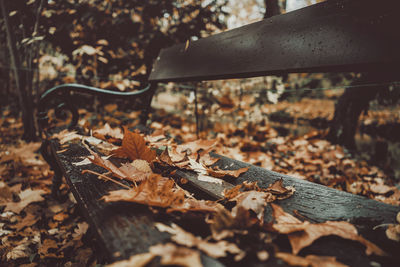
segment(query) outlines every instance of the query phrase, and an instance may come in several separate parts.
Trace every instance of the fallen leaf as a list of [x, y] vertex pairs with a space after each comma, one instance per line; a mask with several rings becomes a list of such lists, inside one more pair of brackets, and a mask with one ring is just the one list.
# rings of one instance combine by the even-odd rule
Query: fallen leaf
[[167, 232], [171, 234], [171, 240], [181, 245], [188, 247], [196, 247], [200, 250], [204, 252], [208, 255], [215, 258], [226, 257], [228, 252], [232, 254], [243, 254], [244, 252], [238, 248], [235, 244], [223, 240], [213, 243], [206, 241], [184, 230], [176, 224], [172, 224], [171, 227], [161, 223], [155, 223], [155, 227], [162, 232]]
[[86, 222], [82, 222], [77, 224], [77, 228], [75, 229], [73, 234], [72, 235], [75, 240], [81, 239], [81, 238], [87, 231], [89, 227], [89, 226]]
[[390, 224], [386, 230], [386, 236], [390, 239], [395, 241], [400, 242], [400, 224], [394, 225], [396, 224], [392, 224], [391, 226]]
[[142, 267], [147, 266], [147, 265], [156, 255], [152, 253], [141, 253], [143, 254], [139, 254], [131, 256], [129, 259], [115, 262], [111, 264], [105, 265], [108, 267]]
[[60, 212], [62, 213], [59, 213], [53, 216], [53, 219], [56, 221], [61, 221], [59, 222], [66, 220], [69, 216], [69, 214], [65, 212]]
[[396, 187], [394, 186], [389, 186], [382, 184], [370, 184], [369, 187], [370, 191], [377, 194], [387, 194], [388, 192], [396, 190]]
[[40, 189], [38, 190], [33, 190], [29, 188], [25, 190], [24, 190], [19, 193], [20, 201], [18, 202], [9, 202], [6, 207], [4, 211], [11, 211], [17, 214], [18, 214], [27, 206], [31, 203], [36, 202], [43, 201], [44, 199], [41, 195], [46, 193], [45, 191]]
[[188, 248], [183, 247], [179, 247], [171, 243], [164, 244], [160, 244], [153, 246], [149, 247], [150, 252], [154, 255], [160, 256], [161, 258], [160, 264], [165, 265], [176, 265], [186, 267], [201, 267], [203, 266], [200, 259], [200, 254], [198, 251], [192, 250]]
[[191, 159], [189, 159], [189, 168], [194, 171], [198, 174], [197, 178], [198, 180], [213, 183], [222, 184], [222, 180], [221, 179], [217, 179], [213, 177], [207, 175], [208, 171], [207, 170], [201, 163], [197, 163], [195, 160]]
[[210, 166], [214, 164], [220, 160], [220, 158], [215, 158], [210, 155], [210, 153], [208, 153], [204, 154], [204, 155], [200, 157], [200, 163], [204, 165], [205, 166]]
[[207, 169], [208, 174], [212, 175], [211, 176], [219, 178], [230, 177], [238, 178], [241, 174], [247, 171], [250, 168], [246, 167], [245, 168], [241, 168], [237, 170], [222, 170], [218, 168], [214, 169]]
[[272, 202], [276, 199], [271, 193], [267, 192], [249, 191], [245, 191], [247, 192], [242, 192], [232, 199], [230, 200], [233, 201], [237, 201], [236, 205], [232, 210], [232, 215], [235, 216], [237, 215], [237, 212], [240, 207], [245, 209], [254, 211], [256, 214], [258, 219], [262, 222], [264, 217], [264, 213], [265, 207], [266, 206], [268, 202]]
[[146, 205], [167, 208], [165, 207], [178, 206], [183, 204], [184, 198], [184, 192], [181, 190], [174, 190], [174, 181], [156, 174], [153, 174], [146, 180], [141, 183], [137, 188], [133, 188], [129, 190], [122, 190], [110, 191], [109, 194], [102, 197], [106, 202], [119, 201], [124, 201], [133, 202]]
[[19, 231], [26, 227], [28, 227], [33, 225], [41, 218], [38, 218], [38, 216], [31, 213], [27, 213], [27, 215], [20, 221], [16, 224], [12, 225], [10, 225], [10, 228], [15, 229], [17, 230], [15, 231]]
[[168, 208], [168, 212], [178, 211], [185, 212], [189, 210], [194, 211], [214, 212], [220, 204], [210, 201], [199, 200], [191, 198], [185, 198], [185, 191], [179, 188], [175, 187], [175, 184], [173, 180], [163, 177], [157, 174], [152, 174], [149, 178], [145, 180], [137, 187], [127, 190], [123, 189], [121, 190], [111, 191], [106, 195], [101, 198], [106, 202], [122, 201], [133, 202], [149, 206]]
[[38, 253], [42, 256], [40, 257], [44, 257], [48, 256], [49, 252], [50, 249], [54, 249], [54, 250], [58, 249], [58, 246], [56, 241], [52, 239], [45, 239], [40, 245], [38, 251]]
[[396, 217], [396, 221], [397, 219], [398, 224], [390, 224], [386, 230], [386, 236], [390, 239], [395, 241], [400, 242], [400, 213], [399, 211]]
[[239, 233], [245, 236], [248, 232], [248, 229], [254, 225], [259, 223], [258, 219], [251, 217], [250, 212], [243, 208], [239, 207], [237, 213], [236, 211], [236, 216], [233, 216], [231, 212], [230, 212], [222, 206], [216, 207], [217, 212], [214, 213], [212, 219], [208, 219], [207, 222], [210, 226], [212, 234], [213, 239], [218, 241], [229, 237], [233, 237], [235, 233]]
[[65, 129], [61, 131], [61, 132], [53, 134], [51, 138], [55, 138], [59, 139], [60, 144], [62, 145], [69, 142], [76, 140], [81, 140], [84, 136], [77, 133], [77, 131], [70, 131], [67, 129]]
[[8, 252], [6, 256], [7, 260], [16, 260], [22, 258], [28, 257], [29, 256], [31, 252], [29, 247], [30, 243], [27, 237], [24, 238], [24, 239], [20, 241], [20, 243], [9, 252]]
[[207, 152], [209, 151], [216, 145], [217, 141], [215, 140], [198, 140], [190, 142], [180, 145], [177, 146], [176, 151], [179, 153], [185, 153], [185, 152], [191, 155], [194, 154], [195, 154], [201, 150], [205, 151], [203, 152]]
[[125, 126], [124, 129], [124, 136], [122, 142], [122, 147], [118, 148], [119, 149], [114, 150], [115, 155], [121, 157], [126, 157], [133, 161], [137, 159], [141, 159], [145, 160], [150, 163], [156, 158], [156, 152], [148, 147], [144, 138], [140, 134], [133, 132], [129, 131]]
[[346, 267], [349, 266], [336, 261], [336, 258], [331, 256], [324, 256], [308, 255], [305, 257], [303, 257], [287, 253], [279, 252], [278, 251], [275, 255], [276, 257], [281, 259], [290, 265], [295, 266], [309, 267], [307, 266], [317, 267], [321, 266], [328, 267]]
[[313, 224], [307, 222], [302, 222], [288, 213], [284, 212], [280, 206], [271, 203], [273, 210], [273, 216], [277, 222], [272, 227], [278, 232], [282, 234], [287, 234], [292, 248], [293, 254], [297, 255], [301, 249], [310, 245], [317, 239], [323, 236], [334, 235], [347, 239], [358, 241], [366, 247], [366, 254], [369, 255], [373, 253], [380, 256], [386, 256], [385, 252], [371, 242], [358, 235], [357, 230], [354, 225], [344, 221], [336, 222], [338, 221], [328, 221], [323, 223]]
[[109, 136], [118, 139], [123, 139], [123, 134], [120, 128], [111, 128], [109, 124], [107, 123], [102, 127], [93, 131], [93, 134], [97, 134], [105, 136]]
[[36, 142], [32, 142], [30, 143], [21, 143], [18, 147], [10, 146], [7, 150], [0, 153], [0, 163], [11, 161], [17, 162], [22, 164], [25, 166], [41, 166], [46, 164], [44, 160], [41, 159], [40, 154], [36, 153], [39, 149], [42, 143]]
[[137, 182], [138, 181], [142, 181], [148, 178], [152, 174], [151, 169], [144, 171], [138, 169], [134, 166], [141, 166], [144, 164], [136, 160], [131, 164], [128, 163], [124, 164], [119, 168], [106, 158], [101, 157], [93, 151], [88, 147], [86, 147], [93, 157], [94, 158], [88, 158], [92, 163], [102, 167], [106, 169], [112, 173], [112, 174], [120, 179], [125, 179], [131, 181]]

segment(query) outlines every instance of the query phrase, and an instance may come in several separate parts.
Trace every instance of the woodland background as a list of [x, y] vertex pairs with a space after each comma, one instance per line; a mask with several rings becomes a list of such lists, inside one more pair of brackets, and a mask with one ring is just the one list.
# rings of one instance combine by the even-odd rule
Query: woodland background
[[[292, 1], [179, 0], [169, 1], [70, 0], [50, 1], [40, 0], [1, 0], [0, 41], [0, 128], [1, 155], [0, 164], [0, 212], [0, 258], [7, 265], [34, 266], [42, 264], [89, 265], [95, 266], [99, 261], [93, 246], [95, 242], [86, 224], [80, 216], [66, 185], [62, 186], [63, 203], [53, 200], [49, 194], [52, 172], [37, 153], [40, 137], [35, 118], [36, 105], [41, 94], [47, 89], [58, 84], [75, 82], [111, 90], [132, 91], [144, 85], [153, 61], [162, 47], [200, 38], [290, 10]], [[268, 77], [186, 84], [161, 84], [153, 101], [149, 127], [156, 129], [166, 129], [172, 137], [184, 143], [200, 137], [206, 139], [217, 138], [222, 146], [218, 153], [276, 171], [396, 205], [400, 205], [400, 139], [399, 83], [365, 87], [356, 85], [370, 83], [371, 74], [349, 73], [312, 74], [292, 74], [281, 77]], [[138, 124], [134, 103], [113, 103], [103, 99], [82, 99], [80, 126], [101, 128], [108, 123], [113, 127], [132, 126]], [[21, 203], [19, 213], [4, 210], [10, 202]], [[29, 195], [28, 188], [40, 188], [45, 197]], [[359, 114], [350, 121], [345, 121], [349, 114]]]

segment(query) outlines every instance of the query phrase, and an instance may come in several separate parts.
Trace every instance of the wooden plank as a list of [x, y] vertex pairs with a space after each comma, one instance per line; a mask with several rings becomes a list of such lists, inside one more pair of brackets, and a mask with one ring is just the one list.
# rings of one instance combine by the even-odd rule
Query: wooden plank
[[[150, 246], [160, 243], [164, 243], [169, 239], [170, 235], [166, 233], [160, 232], [153, 226], [156, 219], [154, 214], [145, 206], [128, 203], [107, 203], [99, 200], [102, 196], [106, 194], [111, 190], [121, 189], [113, 183], [109, 183], [99, 180], [96, 175], [88, 174], [81, 174], [81, 171], [88, 168], [88, 166], [77, 167], [71, 163], [82, 161], [82, 157], [91, 155], [83, 146], [76, 144], [69, 145], [67, 152], [57, 153], [57, 143], [52, 142], [52, 150], [54, 155], [58, 162], [74, 196], [78, 203], [84, 216], [96, 234], [97, 238], [101, 243], [100, 246], [104, 249], [106, 258], [111, 261], [126, 259], [135, 254], [147, 252]], [[202, 254], [201, 259], [204, 266], [225, 266], [214, 259]], [[104, 169], [93, 165], [89, 165], [91, 170], [103, 173]], [[157, 218], [158, 222], [163, 218]]]
[[384, 0], [379, 2], [372, 0], [337, 0], [325, 2], [228, 31], [185, 44], [181, 44], [162, 50], [154, 65], [149, 80], [154, 82], [175, 81], [204, 80], [249, 77], [294, 72], [367, 71], [386, 71], [400, 66], [400, 33], [397, 28], [400, 23], [400, 18], [397, 14], [400, 6], [400, 1], [394, 0]]
[[[249, 166], [249, 170], [231, 183], [225, 183], [220, 187], [203, 182], [199, 182], [193, 172], [180, 170], [176, 172], [177, 176], [187, 178], [195, 190], [200, 190], [206, 198], [213, 199], [221, 197], [221, 191], [226, 187], [231, 187], [246, 181], [257, 181], [261, 187], [266, 187], [271, 183], [282, 178], [285, 185], [292, 185], [296, 188], [296, 192], [291, 198], [278, 202], [286, 211], [292, 213], [296, 210], [312, 222], [322, 222], [328, 220], [347, 220], [355, 224], [362, 235], [375, 243], [391, 254], [389, 258], [377, 259], [384, 267], [387, 262], [400, 260], [395, 251], [400, 251], [400, 245], [390, 241], [385, 237], [384, 228], [373, 230], [374, 226], [384, 223], [394, 223], [396, 214], [400, 211], [400, 207], [396, 207], [306, 181], [301, 180], [238, 161], [214, 154], [222, 159], [216, 164], [222, 169], [235, 169]], [[88, 174], [82, 175], [81, 170], [89, 167], [77, 167], [71, 163], [81, 161], [83, 156], [89, 156], [88, 152], [83, 146], [75, 144], [69, 146], [67, 151], [60, 153], [55, 153], [57, 145], [53, 144], [53, 152], [61, 167], [68, 183], [84, 215], [96, 234], [111, 261], [126, 258], [134, 254], [146, 252], [151, 245], [166, 242], [169, 238], [168, 234], [158, 232], [152, 225], [156, 221], [162, 221], [166, 219], [161, 216], [155, 216], [148, 208], [140, 205], [121, 203], [106, 203], [98, 199], [110, 190], [119, 188], [113, 184], [101, 181], [93, 175]], [[331, 236], [320, 239], [301, 253], [334, 256], [340, 261], [352, 266], [366, 266], [370, 264], [370, 259], [365, 255], [363, 246], [358, 243]], [[202, 254], [202, 261], [205, 266], [224, 266], [219, 262]], [[283, 262], [272, 257], [268, 262], [269, 266], [287, 266]], [[91, 165], [90, 169], [103, 173], [102, 168]], [[269, 207], [266, 212], [265, 221], [271, 220]], [[257, 266], [257, 262], [249, 262], [248, 266]]]
[[[294, 186], [296, 190], [295, 194], [287, 199], [277, 202], [285, 211], [295, 215], [294, 211], [303, 216], [309, 221], [315, 223], [329, 221], [348, 221], [354, 224], [361, 235], [385, 250], [390, 256], [385, 258], [373, 259], [383, 266], [393, 266], [392, 262], [400, 262], [400, 244], [386, 238], [385, 227], [375, 229], [375, 226], [387, 223], [396, 223], [396, 215], [400, 211], [400, 207], [390, 205], [360, 196], [341, 191], [318, 184], [275, 172], [213, 153], [213, 156], [221, 158], [215, 165], [222, 169], [230, 170], [248, 167], [250, 168], [237, 179], [231, 180], [232, 184], [227, 186], [228, 188], [246, 181], [252, 182], [256, 181], [260, 187], [265, 188], [277, 180], [282, 179], [285, 186]], [[310, 254], [335, 256], [337, 260], [351, 266], [369, 266], [372, 262], [366, 255], [363, 247], [358, 243], [331, 236], [315, 241], [313, 245], [303, 251], [304, 255]], [[203, 192], [209, 194], [211, 199], [222, 198], [223, 186], [215, 186], [215, 184], [198, 181], [195, 173], [188, 171], [180, 170], [175, 173], [181, 178], [186, 178], [193, 189], [199, 189], [203, 188]], [[264, 220], [268, 222], [272, 221], [272, 209], [268, 206], [266, 210]], [[274, 262], [273, 266], [278, 263]]]

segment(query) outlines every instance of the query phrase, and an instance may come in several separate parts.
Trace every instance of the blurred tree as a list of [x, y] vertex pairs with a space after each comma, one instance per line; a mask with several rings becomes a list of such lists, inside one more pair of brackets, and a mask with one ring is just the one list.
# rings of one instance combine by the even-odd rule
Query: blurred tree
[[14, 78], [19, 101], [19, 107], [22, 113], [22, 118], [24, 126], [23, 140], [32, 141], [36, 139], [36, 129], [34, 119], [34, 105], [32, 96], [33, 86], [33, 75], [32, 68], [34, 67], [38, 49], [35, 42], [42, 39], [38, 34], [38, 29], [39, 17], [44, 0], [37, 1], [36, 5], [32, 0], [27, 2], [20, 0], [10, 1], [0, 0], [3, 26], [5, 29], [1, 40], [6, 40]]
[[[383, 102], [389, 98], [393, 98], [393, 95], [389, 93], [389, 86], [384, 84], [396, 80], [399, 72], [394, 70], [393, 72], [385, 72], [363, 73], [352, 83], [352, 87], [346, 89], [344, 93], [339, 98], [335, 106], [335, 111], [333, 121], [332, 119], [327, 139], [333, 143], [344, 145], [346, 147], [351, 150], [356, 150], [355, 136], [358, 126], [359, 118], [362, 112], [367, 112], [371, 101], [377, 99]], [[375, 86], [363, 86], [363, 84], [378, 84]]]
[[[18, 90], [19, 102], [25, 127], [24, 139], [33, 140], [36, 134], [33, 116], [34, 112], [34, 95], [39, 96], [40, 92], [38, 84], [43, 73], [38, 73], [39, 64], [46, 61], [58, 66], [59, 75], [46, 75], [54, 78], [49, 85], [68, 82], [78, 82], [102, 87], [124, 90], [145, 81], [150, 72], [152, 64], [161, 48], [190, 39], [196, 39], [225, 28], [225, 13], [222, 8], [226, 5], [227, 0], [175, 0], [171, 1], [155, 0], [144, 1], [136, 0], [129, 1], [113, 0], [15, 0], [11, 1], [1, 0], [2, 7], [1, 25], [6, 31], [0, 31], [0, 41], [9, 43], [2, 43], [2, 47], [8, 47], [8, 56], [13, 63], [13, 76]], [[69, 64], [74, 70], [64, 68]]]
[[281, 13], [279, 4], [279, 0], [264, 0], [265, 4], [265, 10], [264, 19], [267, 18], [277, 15]]
[[[132, 78], [142, 81], [146, 80], [154, 60], [161, 48], [192, 38], [196, 39], [207, 35], [216, 30], [225, 28], [222, 8], [228, 0], [212, 0], [208, 1], [190, 0], [177, 0], [171, 1], [155, 0], [145, 1], [135, 0], [129, 1], [111, 0], [107, 1], [101, 0], [78, 1], [64, 0], [50, 1], [42, 13], [46, 38], [64, 54], [68, 56], [78, 70], [78, 82], [89, 83], [106, 82], [111, 75], [118, 75], [125, 78]], [[91, 79], [94, 77], [105, 77], [99, 81]], [[108, 83], [109, 87], [113, 87], [114, 83]]]

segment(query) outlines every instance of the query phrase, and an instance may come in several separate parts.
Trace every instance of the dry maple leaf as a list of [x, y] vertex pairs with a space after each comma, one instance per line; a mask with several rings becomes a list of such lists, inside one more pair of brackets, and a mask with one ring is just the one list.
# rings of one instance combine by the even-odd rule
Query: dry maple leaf
[[213, 240], [220, 240], [224, 239], [228, 237], [233, 237], [235, 233], [238, 233], [244, 235], [248, 233], [248, 229], [254, 225], [259, 223], [259, 220], [252, 217], [251, 216], [249, 211], [239, 206], [237, 213], [236, 211], [236, 216], [233, 216], [231, 212], [226, 209], [222, 206], [216, 208], [217, 212], [213, 215], [212, 219], [207, 219], [206, 223], [210, 224]]
[[155, 223], [155, 227], [162, 232], [167, 232], [171, 234], [171, 240], [181, 245], [188, 247], [196, 247], [200, 250], [204, 252], [208, 255], [215, 258], [226, 257], [228, 252], [232, 254], [241, 254], [245, 253], [234, 244], [223, 240], [213, 243], [204, 240], [199, 237], [197, 237], [190, 233], [184, 230], [176, 224], [172, 224], [171, 227], [161, 223]]
[[35, 166], [35, 165], [39, 166], [47, 164], [40, 157], [40, 156], [37, 152], [42, 144], [38, 142], [32, 142], [30, 143], [23, 143], [18, 146], [20, 147], [15, 147], [11, 146], [5, 151], [0, 151], [0, 163], [11, 161], [21, 163], [26, 166]]
[[195, 154], [201, 150], [203, 150], [203, 152], [204, 154], [208, 152], [216, 145], [217, 141], [215, 140], [198, 140], [190, 142], [180, 145], [177, 146], [176, 150], [178, 153], [182, 153]]
[[127, 190], [123, 189], [122, 190], [110, 191], [108, 195], [103, 196], [102, 199], [107, 202], [123, 201], [139, 203], [140, 204], [164, 208], [168, 208], [167, 212], [179, 211], [184, 212], [189, 211], [195, 211], [214, 212], [219, 204], [211, 201], [199, 200], [191, 198], [185, 198], [185, 191], [179, 188], [175, 187], [175, 184], [173, 180], [163, 177], [157, 174], [152, 174], [149, 178], [141, 183], [138, 187]]
[[239, 193], [238, 195], [234, 197], [231, 201], [237, 201], [236, 205], [232, 210], [232, 215], [236, 217], [238, 210], [240, 207], [245, 209], [254, 211], [256, 214], [258, 219], [262, 222], [264, 217], [264, 213], [265, 207], [268, 203], [273, 201], [276, 199], [271, 193], [267, 192], [260, 192], [256, 191], [252, 190], [254, 191], [248, 191]]
[[307, 267], [309, 266], [314, 267], [318, 267], [322, 266], [327, 267], [346, 267], [349, 266], [336, 261], [336, 258], [331, 256], [325, 256], [307, 255], [306, 257], [302, 257], [288, 253], [278, 252], [275, 255], [276, 257], [281, 259], [290, 265], [295, 266]]
[[120, 167], [118, 167], [108, 160], [103, 158], [86, 146], [86, 147], [93, 157], [94, 158], [88, 158], [92, 163], [104, 168], [111, 172], [115, 176], [121, 179], [125, 179], [130, 181], [137, 182], [142, 181], [148, 178], [152, 173], [149, 165], [148, 168], [142, 166], [148, 164], [146, 160], [146, 164], [140, 160], [134, 160], [131, 164], [127, 163], [124, 164]]
[[38, 190], [32, 190], [31, 188], [27, 188], [29, 189], [24, 190], [19, 193], [20, 201], [18, 202], [9, 202], [6, 207], [4, 211], [11, 211], [17, 214], [18, 214], [27, 206], [31, 203], [36, 202], [42, 201], [45, 199], [41, 196], [46, 193], [45, 191], [40, 189]]
[[106, 202], [120, 201], [124, 201], [133, 202], [146, 205], [166, 208], [169, 207], [177, 207], [182, 205], [184, 200], [184, 192], [181, 190], [176, 190], [174, 187], [174, 181], [156, 174], [152, 174], [149, 178], [141, 183], [137, 188], [133, 188], [129, 190], [122, 190], [110, 191], [108, 195], [102, 197]]
[[247, 171], [248, 171], [249, 168], [248, 167], [237, 169], [239, 170], [222, 170], [217, 167], [218, 168], [212, 169], [207, 169], [208, 174], [209, 174], [214, 177], [220, 178], [231, 177], [237, 178], [243, 173]]
[[371, 242], [358, 235], [357, 230], [354, 225], [344, 221], [336, 222], [338, 221], [328, 221], [323, 223], [313, 224], [307, 222], [302, 222], [293, 216], [283, 211], [281, 207], [272, 203], [273, 215], [277, 222], [272, 227], [278, 232], [282, 234], [288, 234], [288, 238], [292, 247], [293, 254], [297, 254], [301, 249], [310, 245], [316, 240], [321, 237], [331, 235], [335, 235], [347, 239], [358, 241], [366, 247], [366, 254], [369, 255], [373, 253], [380, 256], [386, 256], [385, 252]]
[[280, 179], [269, 185], [269, 187], [265, 189], [259, 187], [255, 181], [250, 183], [246, 181], [241, 184], [234, 187], [228, 190], [224, 190], [223, 194], [226, 199], [232, 200], [238, 196], [238, 195], [243, 193], [242, 190], [246, 192], [251, 191], [263, 192], [271, 194], [271, 195], [266, 194], [265, 196], [269, 203], [276, 199], [280, 199], [279, 200], [288, 198], [294, 194], [295, 188], [290, 186], [286, 187], [283, 186], [283, 181], [284, 180]]
[[129, 131], [125, 126], [124, 129], [124, 136], [122, 142], [122, 147], [118, 148], [119, 149], [114, 150], [115, 155], [119, 157], [126, 157], [133, 161], [137, 159], [141, 159], [145, 160], [150, 163], [156, 158], [156, 152], [148, 147], [144, 138], [140, 134], [133, 132]]
[[108, 136], [112, 137], [116, 139], [123, 139], [123, 134], [120, 128], [111, 128], [109, 124], [107, 123], [102, 127], [93, 131], [94, 136], [96, 134], [103, 136]]
[[277, 197], [277, 199], [282, 200], [291, 197], [294, 193], [295, 192], [295, 188], [291, 186], [284, 187], [283, 184], [283, 180], [282, 178], [280, 179], [269, 185], [269, 186], [265, 191], [271, 193]]

